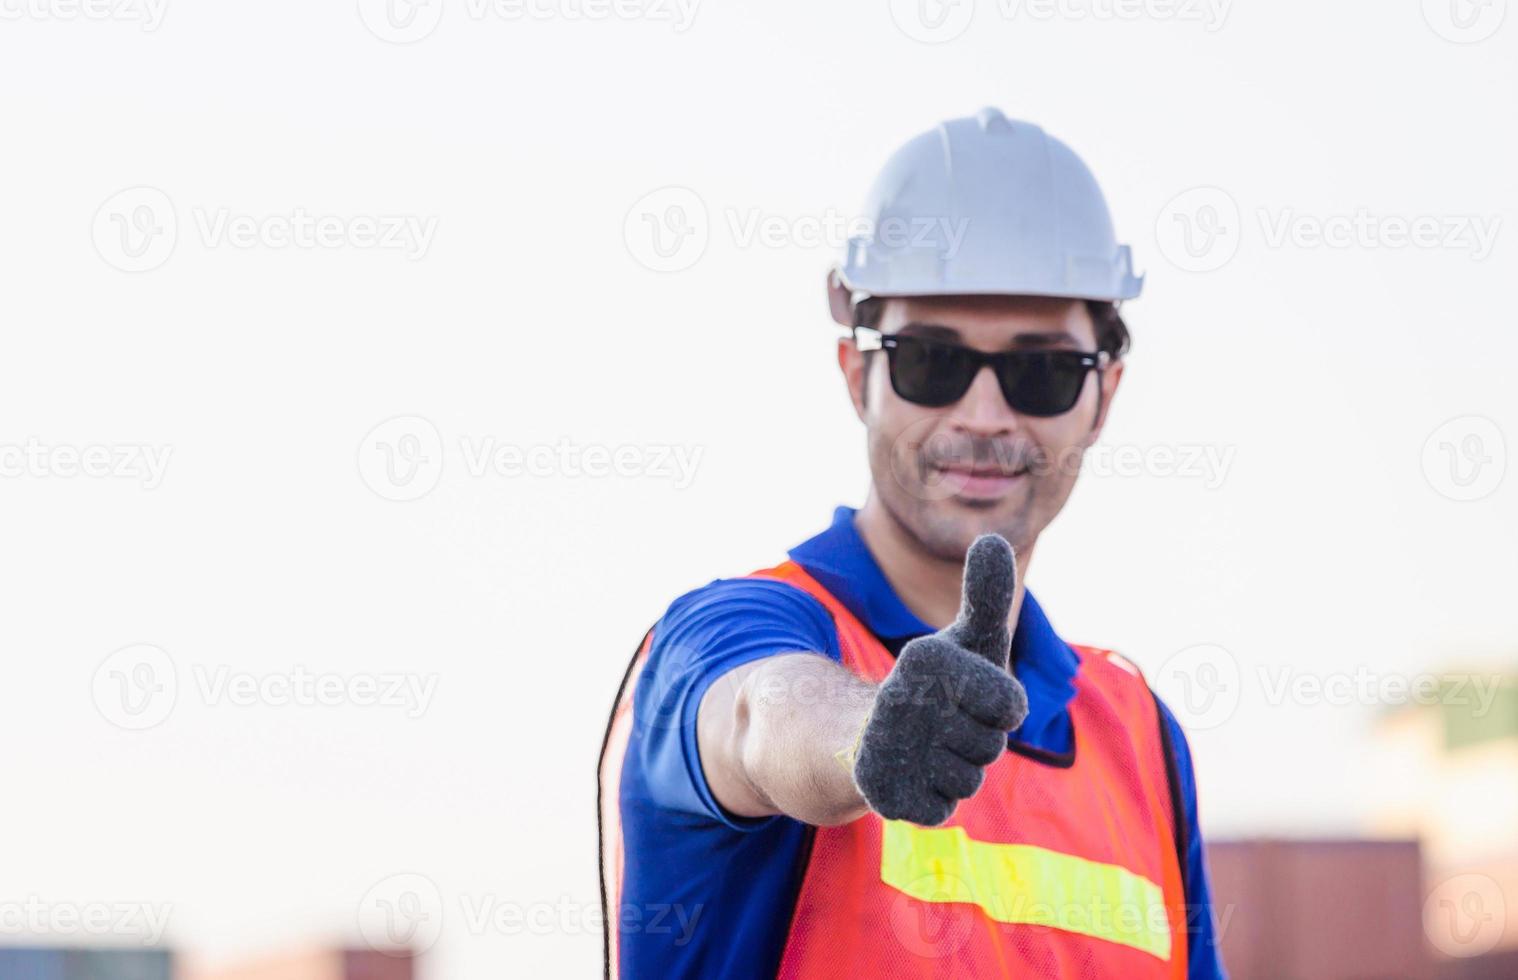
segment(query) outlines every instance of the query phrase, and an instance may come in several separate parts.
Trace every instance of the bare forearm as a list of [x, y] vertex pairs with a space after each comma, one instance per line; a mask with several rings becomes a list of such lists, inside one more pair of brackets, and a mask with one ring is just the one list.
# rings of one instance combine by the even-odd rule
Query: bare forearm
[[835, 662], [816, 654], [776, 656], [739, 669], [725, 678], [727, 690], [716, 684], [702, 703], [700, 741], [703, 764], [717, 800], [739, 816], [759, 816], [782, 813], [814, 825], [835, 825], [855, 820], [868, 810], [853, 780], [849, 756], [874, 700], [875, 688]]
[[997, 534], [980, 535], [967, 552], [960, 612], [950, 627], [908, 642], [878, 689], [826, 657], [808, 653], [784, 654], [745, 664], [726, 673], [703, 694], [697, 717], [699, 751], [707, 785], [726, 812], [751, 818], [783, 813], [813, 825], [845, 824], [870, 812], [927, 826], [942, 825], [983, 783], [986, 771], [1006, 750], [1008, 733], [1020, 727], [1028, 712], [1026, 691], [1008, 670], [1014, 600], [1017, 593], [1016, 559], [1010, 544]]

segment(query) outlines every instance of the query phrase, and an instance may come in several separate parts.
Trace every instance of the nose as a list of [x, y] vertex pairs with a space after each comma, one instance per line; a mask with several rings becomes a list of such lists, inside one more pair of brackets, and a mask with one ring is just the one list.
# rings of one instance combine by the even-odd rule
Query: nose
[[1017, 427], [1017, 417], [1005, 400], [994, 372], [990, 366], [982, 366], [963, 397], [951, 410], [952, 421], [960, 429], [978, 435], [998, 435], [1010, 432]]

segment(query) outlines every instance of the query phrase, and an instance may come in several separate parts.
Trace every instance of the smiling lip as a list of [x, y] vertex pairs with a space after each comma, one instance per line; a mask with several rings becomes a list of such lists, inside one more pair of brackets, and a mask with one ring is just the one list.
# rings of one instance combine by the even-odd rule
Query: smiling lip
[[955, 496], [976, 499], [996, 499], [1005, 495], [1027, 475], [1027, 470], [1011, 471], [993, 468], [980, 468], [961, 466], [935, 466], [934, 469], [949, 486], [955, 488]]

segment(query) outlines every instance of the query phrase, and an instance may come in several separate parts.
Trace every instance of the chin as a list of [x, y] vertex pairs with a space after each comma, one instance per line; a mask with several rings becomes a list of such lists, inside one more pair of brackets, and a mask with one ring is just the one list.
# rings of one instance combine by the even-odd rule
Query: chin
[[1018, 508], [1010, 507], [1008, 501], [993, 501], [949, 499], [937, 502], [921, 510], [908, 526], [927, 551], [940, 559], [962, 561], [971, 543], [983, 533], [996, 533], [1007, 539], [1016, 552], [1022, 552], [1026, 547], [1027, 518]]

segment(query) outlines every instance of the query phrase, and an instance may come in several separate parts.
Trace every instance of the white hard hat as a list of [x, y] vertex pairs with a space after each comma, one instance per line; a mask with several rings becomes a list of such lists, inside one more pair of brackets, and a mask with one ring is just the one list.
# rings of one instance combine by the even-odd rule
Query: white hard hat
[[865, 296], [992, 294], [1049, 296], [1117, 302], [1139, 296], [1143, 277], [1133, 275], [1130, 248], [1117, 243], [1106, 202], [1091, 171], [1070, 148], [1032, 123], [1007, 119], [998, 109], [986, 108], [974, 116], [949, 120], [907, 142], [888, 161], [871, 188], [863, 213], [869, 232], [850, 237], [841, 263], [833, 272], [836, 318]]

